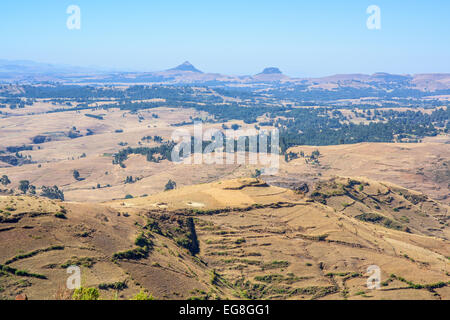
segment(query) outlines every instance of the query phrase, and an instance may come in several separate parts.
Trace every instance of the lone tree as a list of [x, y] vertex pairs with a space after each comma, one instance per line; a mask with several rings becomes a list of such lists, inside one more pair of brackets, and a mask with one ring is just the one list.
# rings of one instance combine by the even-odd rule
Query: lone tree
[[73, 176], [75, 180], [80, 180], [80, 174], [78, 170], [74, 170], [73, 172]]
[[241, 127], [240, 125], [236, 124], [232, 124], [231, 127], [231, 129], [236, 131], [237, 130]]
[[21, 180], [19, 183], [19, 190], [23, 191], [22, 192], [22, 193], [26, 194], [26, 193], [29, 189], [30, 188], [30, 184], [28, 180]]
[[6, 186], [11, 183], [11, 182], [8, 177], [7, 175], [3, 175], [0, 179], [0, 183], [5, 186]]
[[169, 180], [165, 186], [165, 191], [172, 190], [176, 188], [176, 182], [169, 179]]
[[251, 178], [259, 178], [261, 176], [262, 172], [261, 170], [257, 169], [256, 168], [254, 174], [253, 172], [251, 176], [253, 177]]

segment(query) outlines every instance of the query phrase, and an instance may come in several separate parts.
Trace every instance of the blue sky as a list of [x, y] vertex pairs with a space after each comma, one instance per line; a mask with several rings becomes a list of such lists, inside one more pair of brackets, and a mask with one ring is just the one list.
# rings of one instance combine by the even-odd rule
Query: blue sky
[[[42, 62], [146, 71], [167, 69], [188, 60], [203, 71], [231, 74], [254, 74], [269, 66], [276, 66], [290, 76], [320, 76], [338, 73], [369, 73], [378, 72], [405, 73], [450, 72], [450, 0], [423, 1], [413, 0], [353, 0], [343, 1], [331, 0], [217, 1], [186, 0], [182, 1], [129, 0], [125, 1], [109, 0], [38, 0], [15, 0], [0, 2], [0, 59], [20, 60], [24, 59]], [[375, 4], [381, 8], [381, 30], [370, 30], [366, 28], [367, 6]], [[69, 5], [78, 5], [81, 10], [81, 30], [68, 30], [66, 26], [67, 15], [66, 10]]]

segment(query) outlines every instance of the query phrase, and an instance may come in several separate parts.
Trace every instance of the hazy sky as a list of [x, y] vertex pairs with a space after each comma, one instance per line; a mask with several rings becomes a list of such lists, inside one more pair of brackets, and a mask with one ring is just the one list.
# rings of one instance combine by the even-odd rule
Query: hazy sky
[[[28, 0], [0, 1], [0, 59], [33, 60], [41, 62], [149, 71], [167, 69], [188, 60], [203, 71], [233, 74], [254, 74], [269, 66], [276, 66], [290, 76], [316, 76], [340, 73], [370, 73], [382, 71], [396, 73], [450, 72], [450, 0], [444, 0], [355, 0], [263, 1], [230, 0], [222, 1], [205, 1], [187, 0], [183, 1], [95, 0]], [[78, 5], [81, 10], [81, 30], [69, 30], [65, 24], [69, 16], [66, 12], [68, 5]], [[365, 24], [369, 16], [365, 11], [369, 5], [377, 5], [381, 10], [381, 30], [369, 30]]]

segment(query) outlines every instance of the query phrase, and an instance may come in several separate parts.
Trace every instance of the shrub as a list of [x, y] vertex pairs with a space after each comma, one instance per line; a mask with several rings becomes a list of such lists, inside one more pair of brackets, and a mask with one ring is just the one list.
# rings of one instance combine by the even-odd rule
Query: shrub
[[149, 230], [158, 234], [162, 234], [161, 228], [160, 227], [158, 223], [158, 222], [153, 219], [149, 219], [145, 227], [144, 228]]
[[165, 186], [164, 192], [165, 191], [172, 190], [176, 188], [176, 182], [171, 180], [169, 180]]
[[213, 285], [218, 285], [219, 283], [220, 277], [218, 273], [217, 274], [216, 270], [212, 270], [210, 276], [210, 283]]
[[403, 226], [399, 223], [392, 220], [386, 217], [376, 213], [363, 213], [360, 215], [355, 216], [355, 218], [362, 221], [369, 222], [381, 225], [387, 228], [398, 230], [407, 231], [408, 229]]
[[67, 261], [63, 264], [62, 263], [61, 268], [68, 268], [68, 267], [73, 265], [86, 267], [87, 268], [91, 268], [95, 263], [95, 262], [92, 258], [88, 257], [83, 257], [79, 258], [77, 257], [71, 257], [73, 258]]
[[73, 176], [75, 180], [79, 180], [80, 178], [80, 174], [78, 170], [74, 170], [73, 172]]
[[30, 252], [18, 255], [6, 261], [5, 264], [6, 265], [10, 264], [16, 261], [29, 258], [34, 256], [40, 253], [55, 250], [64, 250], [64, 246], [56, 245], [49, 247], [48, 248], [35, 250]]
[[133, 300], [154, 300], [154, 297], [150, 294], [145, 293], [145, 292], [146, 291], [142, 290], [132, 298], [130, 299]]
[[285, 279], [283, 275], [275, 274], [270, 274], [272, 275], [256, 276], [254, 279], [257, 281], [269, 283], [275, 282], [279, 282]]
[[11, 182], [7, 175], [3, 175], [0, 179], [0, 183], [5, 186], [6, 186], [11, 183]]
[[98, 300], [99, 298], [99, 292], [97, 288], [79, 288], [75, 290], [72, 296], [72, 299], [75, 300]]
[[262, 270], [271, 269], [281, 268], [285, 268], [289, 266], [290, 263], [287, 261], [276, 261], [276, 260], [269, 263], [267, 263], [262, 266]]
[[148, 257], [148, 254], [153, 245], [153, 243], [149, 237], [150, 236], [143, 234], [145, 233], [141, 233], [135, 240], [135, 244], [139, 247], [122, 252], [118, 252], [113, 255], [112, 259], [115, 260], [129, 259], [134, 260], [139, 260]]
[[143, 233], [141, 233], [135, 240], [135, 244], [140, 247], [147, 247], [145, 246], [151, 247], [153, 244], [151, 240]]
[[127, 287], [127, 285], [125, 281], [119, 281], [121, 282], [109, 283], [103, 283], [98, 285], [99, 289], [105, 290], [112, 289], [120, 291], [126, 289]]
[[138, 260], [146, 258], [148, 255], [148, 251], [149, 251], [147, 247], [143, 248], [139, 247], [140, 248], [137, 248], [121, 252], [114, 253], [113, 257], [113, 260], [121, 260], [125, 259], [134, 260]]
[[38, 274], [30, 273], [25, 270], [15, 270], [15, 272], [14, 274], [18, 276], [32, 277], [42, 279], [47, 279], [46, 276]]

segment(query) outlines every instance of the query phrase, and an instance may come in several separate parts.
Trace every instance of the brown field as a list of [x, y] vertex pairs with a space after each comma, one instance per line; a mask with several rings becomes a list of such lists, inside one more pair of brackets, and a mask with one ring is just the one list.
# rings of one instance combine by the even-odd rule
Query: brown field
[[294, 179], [316, 181], [324, 177], [341, 176], [349, 176], [366, 177], [374, 180], [391, 182], [407, 188], [422, 192], [438, 200], [449, 203], [450, 199], [449, 189], [450, 177], [450, 170], [448, 164], [450, 157], [449, 138], [445, 136], [425, 139], [424, 143], [364, 143], [351, 145], [325, 146], [314, 147], [310, 146], [301, 146], [290, 149], [294, 152], [304, 151], [305, 155], [309, 155], [316, 149], [320, 151], [319, 164], [309, 163], [303, 158], [293, 160], [288, 163], [282, 163], [279, 175], [287, 179]]
[[[31, 156], [33, 163], [15, 167], [0, 162], [0, 174], [7, 174], [13, 183], [11, 187], [16, 188], [20, 180], [29, 180], [31, 184], [38, 186], [47, 185], [58, 185], [64, 192], [67, 200], [80, 201], [104, 201], [121, 198], [128, 194], [139, 196], [146, 194], [152, 194], [162, 191], [168, 179], [174, 179], [179, 186], [209, 182], [219, 179], [246, 176], [256, 166], [236, 165], [202, 165], [200, 170], [193, 166], [176, 165], [167, 161], [158, 164], [147, 162], [143, 156], [130, 156], [124, 169], [112, 164], [112, 154], [128, 146], [154, 146], [154, 142], [141, 141], [141, 137], [159, 135], [168, 141], [176, 127], [169, 126], [185, 121], [189, 121], [189, 117], [204, 116], [200, 113], [187, 109], [154, 108], [134, 114], [116, 109], [97, 111], [65, 112], [59, 113], [10, 116], [3, 119], [0, 125], [0, 146], [13, 146], [28, 145], [36, 135], [48, 135], [53, 140], [42, 144], [30, 151], [23, 151], [22, 154]], [[450, 176], [448, 162], [450, 158], [449, 136], [439, 136], [425, 139], [423, 143], [368, 143], [322, 147], [302, 146], [291, 148], [295, 152], [303, 151], [307, 155], [317, 148], [322, 153], [318, 164], [305, 163], [304, 157], [286, 163], [280, 156], [281, 168], [277, 176], [267, 177], [268, 181], [291, 180], [317, 181], [320, 177], [345, 176], [359, 176], [384, 181], [389, 181], [411, 189], [423, 192], [434, 198], [448, 203]], [[72, 140], [65, 135], [75, 126], [83, 136]], [[134, 184], [124, 184], [126, 176], [143, 178]], [[73, 170], [78, 170], [84, 180], [76, 181], [72, 175]], [[85, 113], [103, 115], [104, 120], [85, 117]], [[254, 128], [239, 121], [234, 121], [226, 124], [238, 123], [244, 128]], [[204, 124], [205, 129], [212, 127], [221, 128], [216, 124]], [[94, 135], [86, 135], [87, 129], [93, 130]], [[192, 130], [192, 125], [187, 125], [184, 129]], [[154, 119], [151, 114], [157, 114], [160, 118]], [[116, 129], [122, 129], [123, 133], [115, 133]]]
[[[143, 289], [160, 299], [214, 298], [249, 299], [449, 299], [449, 230], [448, 225], [449, 207], [438, 203], [421, 194], [397, 186], [365, 180], [333, 179], [320, 184], [306, 195], [282, 188], [269, 186], [262, 180], [249, 178], [220, 181], [208, 184], [184, 187], [152, 196], [97, 204], [65, 203], [30, 197], [3, 197], [0, 202], [3, 218], [0, 225], [1, 263], [33, 274], [44, 275], [46, 279], [7, 273], [1, 279], [2, 297], [7, 299], [24, 292], [30, 299], [55, 299], [67, 276], [62, 265], [77, 263], [82, 267], [82, 286], [98, 287], [102, 284], [125, 282], [126, 288], [118, 290], [99, 290], [103, 299], [127, 299]], [[147, 257], [113, 260], [114, 253], [135, 248], [133, 241], [140, 233], [145, 234], [153, 243]], [[192, 237], [185, 229], [187, 218], [194, 218], [200, 252], [194, 256], [177, 240]], [[380, 266], [382, 286], [380, 290], [369, 290], [366, 286], [368, 265]], [[361, 220], [355, 216], [364, 212], [375, 213], [392, 221], [390, 225]], [[54, 213], [65, 211], [65, 219], [57, 218]], [[22, 254], [42, 250], [29, 257]], [[46, 250], [56, 245], [64, 248]]]
[[[444, 135], [425, 139], [420, 143], [368, 143], [332, 146], [299, 146], [288, 150], [305, 156], [287, 162], [281, 155], [278, 174], [255, 179], [250, 177], [258, 165], [181, 165], [164, 160], [159, 163], [147, 162], [144, 156], [130, 155], [123, 168], [112, 162], [112, 155], [123, 148], [156, 145], [141, 140], [144, 136], [157, 135], [169, 140], [176, 124], [206, 115], [189, 109], [156, 108], [134, 113], [117, 109], [43, 114], [56, 106], [40, 100], [31, 111], [24, 108], [2, 119], [0, 125], [0, 143], [1, 147], [29, 145], [34, 136], [45, 135], [52, 139], [20, 154], [31, 157], [32, 163], [16, 166], [0, 163], [0, 176], [7, 175], [13, 183], [0, 192], [0, 299], [12, 299], [23, 292], [31, 299], [54, 299], [71, 294], [63, 288], [68, 275], [64, 267], [73, 263], [82, 267], [82, 286], [103, 288], [102, 284], [125, 283], [122, 289], [100, 289], [102, 299], [128, 299], [143, 289], [159, 299], [217, 298], [240, 299], [450, 299], [449, 284], [450, 231], [449, 227], [450, 137]], [[65, 193], [65, 202], [23, 195], [17, 190], [20, 180], [28, 180], [37, 187], [56, 185]], [[150, 244], [145, 256], [115, 259], [113, 254], [136, 249], [135, 241], [142, 233]], [[372, 264], [381, 268], [382, 289], [367, 290], [367, 269]], [[194, 223], [200, 251], [193, 253], [192, 244], [196, 242], [190, 229], [190, 217]], [[177, 190], [162, 192], [169, 178], [177, 182]], [[75, 126], [83, 137], [71, 139], [66, 135]], [[309, 190], [293, 191], [301, 183], [306, 183]], [[309, 156], [316, 149], [321, 155], [314, 162]], [[87, 117], [86, 113], [104, 116], [103, 120]], [[204, 124], [204, 128], [220, 128], [221, 124]], [[124, 183], [128, 176], [140, 179], [133, 183]], [[78, 170], [82, 180], [73, 178], [73, 170]], [[240, 121], [226, 123], [237, 123], [246, 128], [253, 128]], [[192, 131], [192, 125], [182, 127]], [[94, 135], [85, 135], [90, 129]]]

